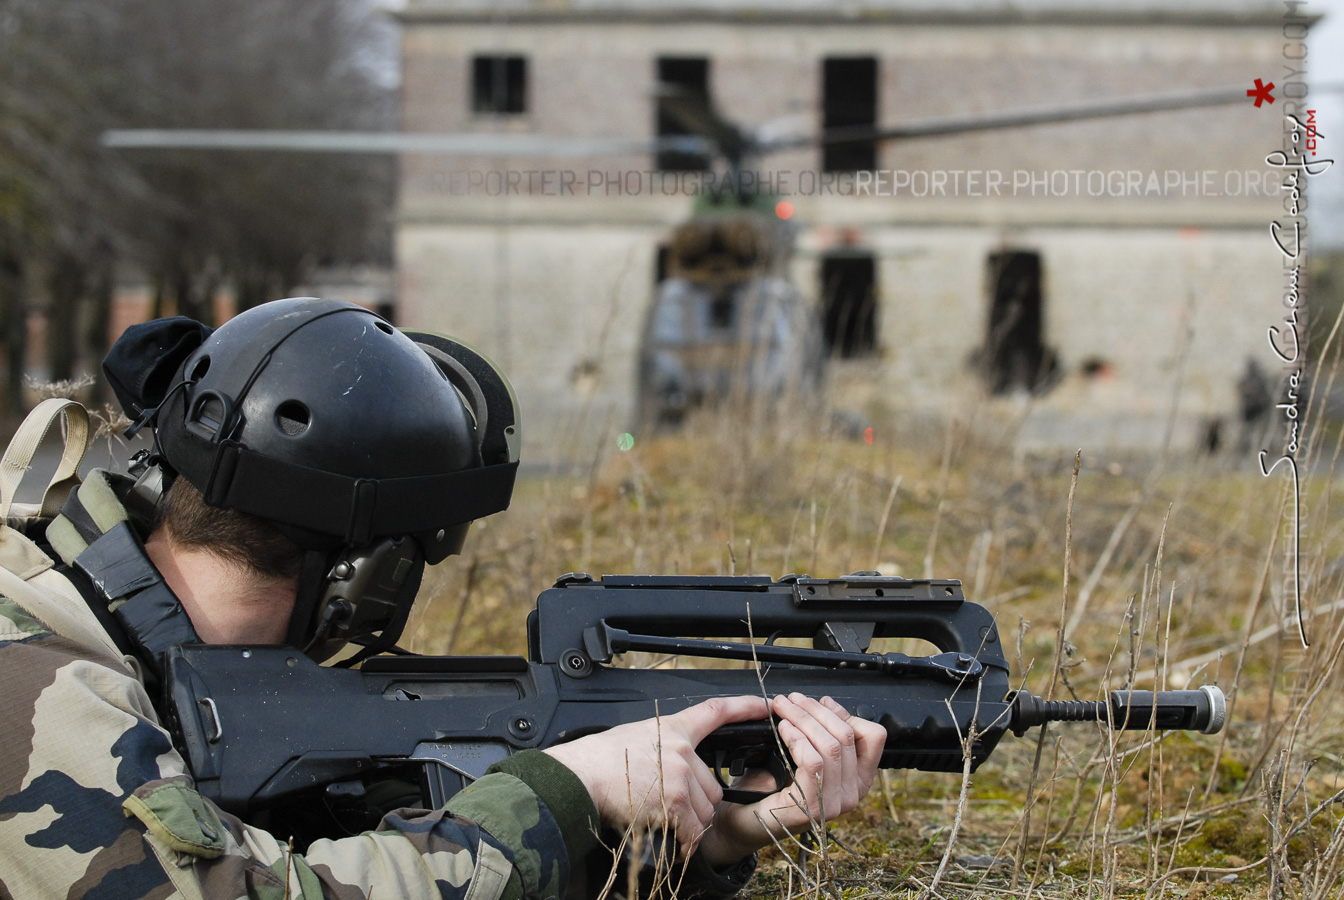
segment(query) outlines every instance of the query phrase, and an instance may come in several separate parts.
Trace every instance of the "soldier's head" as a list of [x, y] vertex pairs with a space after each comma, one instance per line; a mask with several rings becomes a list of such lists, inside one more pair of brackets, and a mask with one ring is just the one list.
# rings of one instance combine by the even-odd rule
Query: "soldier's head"
[[351, 640], [377, 650], [394, 642], [404, 624], [424, 567], [460, 550], [471, 520], [505, 509], [511, 493], [519, 438], [515, 401], [506, 379], [487, 359], [456, 341], [428, 334], [403, 333], [364, 307], [338, 301], [301, 298], [267, 303], [243, 313], [213, 332], [187, 319], [160, 320], [127, 331], [104, 364], [127, 414], [155, 427], [154, 449], [142, 463], [134, 498], [161, 520], [174, 542], [207, 551], [261, 574], [297, 578], [298, 588], [287, 639], [317, 658], [326, 658]]

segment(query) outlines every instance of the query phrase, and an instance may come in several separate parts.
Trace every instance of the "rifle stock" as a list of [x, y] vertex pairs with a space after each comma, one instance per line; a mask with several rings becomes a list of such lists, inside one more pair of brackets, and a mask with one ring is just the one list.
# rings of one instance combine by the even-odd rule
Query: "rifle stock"
[[[320, 667], [293, 648], [186, 645], [173, 648], [166, 656], [166, 718], [202, 794], [244, 818], [303, 803], [358, 805], [370, 785], [390, 777], [404, 780], [425, 806], [438, 806], [491, 764], [518, 750], [548, 746], [621, 724], [677, 711], [709, 697], [794, 692], [833, 697], [852, 712], [882, 724], [888, 732], [882, 767], [960, 772], [968, 751], [972, 770], [988, 758], [1002, 736], [1052, 721], [1099, 719], [1123, 728], [1179, 728], [1216, 732], [1223, 724], [1226, 706], [1217, 687], [1168, 692], [1114, 691], [1104, 703], [1049, 702], [1012, 688], [996, 624], [987, 609], [966, 600], [956, 580], [908, 580], [862, 573], [834, 580], [792, 576], [777, 582], [758, 577], [566, 576], [541, 595], [528, 621], [529, 656], [375, 657], [356, 670]], [[733, 772], [764, 766], [782, 776], [785, 764], [768, 721], [727, 726], [703, 742], [698, 752], [712, 767]], [[611, 665], [619, 653], [633, 650], [747, 660], [740, 668], [629, 669]], [[933, 644], [940, 652], [927, 658], [867, 652], [876, 638], [916, 638]], [[775, 638], [809, 638], [813, 648], [775, 645]]]

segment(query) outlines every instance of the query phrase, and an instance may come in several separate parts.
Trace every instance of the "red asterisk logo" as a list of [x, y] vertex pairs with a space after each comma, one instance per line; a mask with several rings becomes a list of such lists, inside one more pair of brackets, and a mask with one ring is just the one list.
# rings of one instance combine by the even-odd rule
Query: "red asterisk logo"
[[1254, 98], [1254, 104], [1256, 108], [1261, 108], [1262, 102], [1267, 101], [1272, 104], [1276, 101], [1271, 92], [1276, 85], [1272, 82], [1267, 85], [1263, 83], [1262, 79], [1256, 78], [1254, 83], [1255, 85], [1254, 89], [1246, 90], [1246, 96]]

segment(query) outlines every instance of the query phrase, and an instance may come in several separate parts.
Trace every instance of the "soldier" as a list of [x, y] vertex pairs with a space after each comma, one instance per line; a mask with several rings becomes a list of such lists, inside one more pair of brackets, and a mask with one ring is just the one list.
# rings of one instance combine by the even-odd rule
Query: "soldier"
[[1248, 357], [1244, 371], [1237, 384], [1239, 429], [1238, 434], [1238, 452], [1246, 453], [1263, 440], [1274, 402], [1270, 382], [1256, 360]]
[[[296, 298], [248, 310], [213, 333], [188, 319], [162, 320], [129, 330], [111, 351], [104, 367], [127, 413], [154, 429], [154, 449], [133, 468], [134, 479], [95, 470], [76, 489], [69, 455], [32, 522], [9, 517], [15, 480], [37, 440], [24, 424], [0, 472], [0, 543], [0, 897], [200, 897], [542, 898], [563, 896], [571, 869], [596, 846], [598, 826], [664, 827], [675, 833], [690, 893], [729, 895], [750, 877], [755, 851], [783, 833], [808, 827], [808, 810], [834, 815], [854, 808], [873, 781], [886, 732], [833, 704], [800, 696], [719, 700], [505, 760], [437, 811], [395, 810], [371, 833], [300, 847], [229, 815], [198, 794], [153, 705], [162, 651], [179, 643], [293, 644], [320, 661], [342, 652], [356, 660], [390, 647], [401, 632], [424, 567], [460, 550], [470, 521], [507, 507], [517, 463], [517, 428], [508, 384], [486, 360], [451, 340], [403, 334], [358, 305]], [[715, 776], [693, 753], [697, 742], [721, 725], [771, 713], [799, 770], [794, 784], [753, 805], [725, 804]], [[394, 575], [364, 595], [342, 590], [350, 572], [370, 564]], [[68, 443], [81, 443], [82, 408], [66, 407]]]

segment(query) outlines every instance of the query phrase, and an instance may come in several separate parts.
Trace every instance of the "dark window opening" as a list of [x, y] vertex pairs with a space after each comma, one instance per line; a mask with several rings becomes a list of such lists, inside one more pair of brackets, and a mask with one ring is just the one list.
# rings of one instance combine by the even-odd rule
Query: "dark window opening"
[[877, 346], [875, 272], [875, 260], [871, 254], [847, 254], [823, 257], [821, 270], [822, 288], [822, 322], [825, 345], [831, 355], [843, 358], [859, 357], [874, 353]]
[[[872, 128], [877, 125], [877, 59], [873, 57], [829, 58], [823, 60], [822, 78], [823, 114], [822, 129], [827, 132], [838, 130]], [[877, 169], [877, 143], [871, 140], [823, 144], [822, 169], [826, 172], [864, 171]]]
[[[672, 108], [677, 104], [693, 109], [700, 106], [707, 108], [709, 101], [709, 59], [702, 57], [660, 57], [657, 61], [657, 76], [660, 92], [670, 96], [658, 98], [656, 108], [656, 136], [660, 138], [698, 135], [691, 124], [673, 112]], [[656, 168], [662, 171], [702, 171], [709, 169], [710, 161], [706, 154], [661, 149], [656, 155]]]
[[521, 56], [474, 56], [472, 71], [472, 112], [483, 114], [520, 114], [526, 112], [526, 91], [527, 59]]
[[671, 252], [671, 248], [665, 244], [661, 244], [656, 248], [655, 265], [655, 273], [654, 285], [659, 284], [667, 278], [669, 274], [669, 265]]
[[993, 394], [1005, 394], [1017, 390], [1036, 392], [1049, 387], [1058, 368], [1055, 353], [1043, 344], [1042, 266], [1039, 254], [1027, 251], [1005, 251], [990, 255], [988, 262], [991, 295], [987, 338], [982, 357], [982, 371]]

